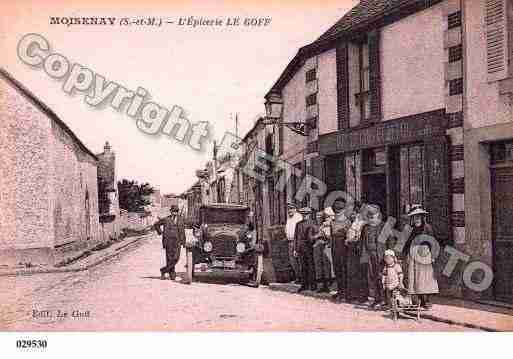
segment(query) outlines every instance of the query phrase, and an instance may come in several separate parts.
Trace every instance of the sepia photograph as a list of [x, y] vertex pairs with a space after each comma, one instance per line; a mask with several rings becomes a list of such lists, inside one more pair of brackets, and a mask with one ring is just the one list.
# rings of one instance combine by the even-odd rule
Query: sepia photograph
[[261, 334], [283, 335], [293, 342], [321, 332], [349, 342], [353, 332], [388, 343], [385, 333], [467, 333], [478, 340], [485, 332], [513, 332], [513, 0], [329, 0], [325, 1], [145, 0], [19, 0], [0, 3], [0, 338], [17, 351], [46, 351], [54, 332], [63, 336], [54, 345], [75, 333], [116, 332], [120, 341], [129, 331], [159, 335], [183, 333], [234, 335], [253, 332], [249, 344]]

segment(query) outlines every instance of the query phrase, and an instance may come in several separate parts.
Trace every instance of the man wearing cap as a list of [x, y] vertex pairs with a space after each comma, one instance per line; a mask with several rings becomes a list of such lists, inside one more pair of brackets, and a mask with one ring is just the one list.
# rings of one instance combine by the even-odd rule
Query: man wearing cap
[[160, 269], [161, 279], [165, 279], [165, 273], [169, 273], [169, 279], [174, 280], [176, 277], [175, 266], [179, 259], [181, 247], [185, 242], [185, 233], [183, 224], [179, 215], [178, 214], [179, 211], [177, 206], [172, 206], [170, 210], [172, 214], [156, 222], [153, 226], [159, 235], [162, 235], [162, 244], [166, 254], [166, 265]]
[[331, 243], [333, 262], [333, 267], [337, 285], [337, 293], [332, 297], [336, 300], [343, 300], [344, 293], [346, 290], [347, 277], [346, 279], [346, 245], [347, 231], [350, 227], [351, 223], [345, 212], [347, 202], [345, 198], [337, 198], [333, 204], [332, 208], [335, 216], [331, 222], [331, 229], [332, 243]]
[[317, 288], [315, 281], [315, 274], [313, 252], [313, 246], [316, 227], [315, 221], [311, 217], [312, 210], [308, 207], [300, 208], [300, 212], [303, 217], [303, 220], [297, 223], [295, 234], [295, 253], [299, 259], [302, 276], [302, 284], [299, 291], [308, 290], [316, 290]]
[[297, 212], [297, 208], [294, 204], [290, 203], [287, 206], [287, 214], [288, 216], [285, 227], [286, 235], [288, 241], [289, 255], [289, 260], [295, 275], [296, 281], [298, 284], [301, 280], [301, 273], [297, 256], [294, 255], [295, 245], [295, 233], [297, 224], [303, 219], [302, 215]]

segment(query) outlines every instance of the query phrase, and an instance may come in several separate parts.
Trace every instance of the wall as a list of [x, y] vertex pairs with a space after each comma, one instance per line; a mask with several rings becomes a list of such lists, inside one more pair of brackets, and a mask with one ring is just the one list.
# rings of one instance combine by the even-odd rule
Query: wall
[[336, 49], [332, 49], [318, 55], [318, 65], [317, 69], [318, 83], [319, 126], [319, 134], [323, 134], [337, 131], [338, 127], [337, 114], [337, 86], [336, 63]]
[[383, 120], [388, 120], [413, 114], [421, 113], [445, 107], [444, 71], [443, 26], [444, 21], [442, 3], [441, 3], [387, 26], [382, 29], [381, 41], [382, 107]]
[[[51, 140], [51, 127], [49, 118], [42, 112], [22, 94], [15, 89], [4, 77], [0, 76], [0, 153], [0, 251], [11, 249], [40, 249], [45, 252], [44, 248], [53, 247], [53, 223], [50, 218], [50, 191], [49, 187], [50, 169], [50, 152], [41, 149], [48, 148]], [[0, 258], [0, 262], [15, 260], [11, 258]]]
[[[52, 194], [52, 215], [54, 226], [55, 245], [75, 244], [91, 240], [99, 240], [98, 196], [97, 179], [97, 163], [95, 159], [81, 150], [69, 135], [56, 123], [52, 122], [51, 160], [52, 174], [51, 180]], [[88, 215], [86, 209], [87, 197], [89, 204]], [[89, 233], [86, 232], [89, 225]]]
[[[283, 122], [291, 122], [306, 121], [306, 105], [305, 100], [306, 96], [305, 81], [305, 69], [304, 66], [299, 69], [282, 90], [282, 96], [284, 104], [283, 111]], [[295, 133], [286, 127], [283, 127], [283, 153], [281, 157], [283, 160], [294, 161], [302, 160], [302, 155], [300, 154], [306, 145], [306, 138]]]

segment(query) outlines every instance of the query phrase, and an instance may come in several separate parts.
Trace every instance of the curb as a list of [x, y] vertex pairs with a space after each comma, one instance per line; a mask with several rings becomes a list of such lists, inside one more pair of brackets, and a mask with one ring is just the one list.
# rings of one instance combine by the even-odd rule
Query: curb
[[[456, 325], [472, 329], [476, 329], [489, 332], [500, 332], [497, 329], [485, 326], [470, 323], [462, 321], [454, 320], [446, 318], [431, 314], [421, 312], [420, 315], [421, 318], [452, 325]], [[303, 292], [299, 294], [295, 287], [287, 286], [280, 283], [271, 283], [266, 287], [271, 290], [283, 292], [291, 294], [296, 294], [308, 297], [324, 300], [331, 300], [331, 293], [319, 293], [308, 291]]]
[[128, 247], [142, 240], [154, 236], [152, 234], [148, 234], [129, 240], [118, 247], [113, 249], [111, 252], [104, 255], [100, 255], [90, 263], [84, 264], [77, 263], [76, 265], [72, 265], [68, 267], [56, 267], [50, 268], [32, 269], [25, 269], [1, 273], [0, 272], [0, 277], [23, 276], [38, 274], [60, 273], [73, 272], [78, 272], [83, 271], [89, 269], [118, 255], [128, 249]]

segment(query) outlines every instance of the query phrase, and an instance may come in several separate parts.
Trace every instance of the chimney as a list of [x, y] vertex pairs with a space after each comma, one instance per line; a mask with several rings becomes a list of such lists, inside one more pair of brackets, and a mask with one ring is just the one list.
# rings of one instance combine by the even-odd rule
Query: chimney
[[104, 153], [110, 153], [111, 147], [108, 141], [107, 140], [104, 146]]

